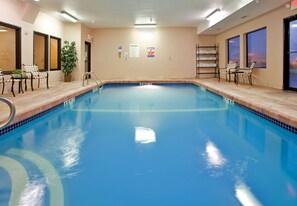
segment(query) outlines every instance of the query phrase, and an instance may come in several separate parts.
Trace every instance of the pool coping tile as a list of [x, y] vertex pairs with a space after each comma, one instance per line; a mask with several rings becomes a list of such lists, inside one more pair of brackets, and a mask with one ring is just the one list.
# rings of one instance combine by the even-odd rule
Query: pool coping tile
[[[144, 83], [187, 83], [196, 85], [221, 96], [232, 100], [236, 103], [245, 107], [249, 108], [254, 113], [260, 116], [263, 116], [270, 121], [275, 123], [279, 125], [285, 125], [281, 127], [287, 128], [291, 131], [297, 131], [297, 117], [291, 116], [283, 112], [278, 109], [258, 102], [243, 95], [233, 92], [239, 87], [232, 87], [233, 93], [231, 90], [227, 91], [224, 87], [220, 88], [221, 84], [215, 84], [211, 82], [198, 79], [151, 79], [147, 80], [104, 80], [100, 86], [108, 84], [120, 84], [137, 83], [135, 84]], [[26, 122], [27, 120], [39, 115], [45, 113], [49, 110], [56, 107], [73, 98], [77, 98], [79, 96], [89, 92], [98, 87], [98, 85], [94, 84], [92, 85], [88, 85], [85, 87], [79, 87], [77, 90], [68, 92], [64, 94], [56, 96], [51, 98], [47, 101], [34, 107], [27, 108], [20, 112], [17, 112], [16, 116], [12, 123], [8, 126], [9, 128], [0, 129], [0, 137], [3, 133], [4, 135], [3, 130], [7, 132], [16, 127], [16, 125], [22, 125], [22, 122]], [[227, 85], [227, 86], [231, 87], [231, 85]]]

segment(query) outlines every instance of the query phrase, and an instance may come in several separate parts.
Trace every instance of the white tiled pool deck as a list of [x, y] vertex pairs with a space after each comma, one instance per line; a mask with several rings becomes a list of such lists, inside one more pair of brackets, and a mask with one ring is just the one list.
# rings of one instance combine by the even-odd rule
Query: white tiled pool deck
[[[137, 79], [127, 80], [118, 80], [106, 80], [102, 83], [119, 83], [142, 82], [168, 82], [189, 83], [193, 83], [203, 87], [211, 91], [233, 100], [238, 103], [260, 112], [280, 121], [297, 128], [297, 92], [287, 91], [259, 86], [252, 86], [244, 84], [239, 84], [236, 86], [233, 82], [231, 83], [223, 81], [220, 82], [216, 79], [157, 79], [141, 80]], [[30, 88], [24, 93], [16, 93], [16, 97], [13, 97], [10, 92], [3, 95], [13, 101], [16, 107], [16, 116], [13, 123], [18, 122], [48, 109], [63, 102], [88, 91], [96, 87], [96, 83], [91, 83], [90, 85], [83, 87], [81, 81], [67, 83], [59, 82], [50, 84], [50, 89], [42, 88], [31, 91]], [[9, 109], [5, 104], [0, 102], [0, 122], [4, 121], [9, 114]]]

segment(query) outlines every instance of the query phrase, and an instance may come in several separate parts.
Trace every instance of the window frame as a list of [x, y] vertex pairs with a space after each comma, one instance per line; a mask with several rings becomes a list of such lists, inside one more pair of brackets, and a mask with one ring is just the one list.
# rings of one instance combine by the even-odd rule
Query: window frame
[[53, 36], [50, 36], [49, 41], [50, 39], [50, 50], [49, 54], [51, 54], [51, 39], [54, 39], [58, 41], [58, 49], [57, 53], [58, 57], [57, 58], [58, 64], [58, 68], [51, 68], [51, 56], [50, 58], [50, 62], [49, 60], [50, 66], [50, 71], [57, 71], [61, 70], [61, 38]]
[[12, 68], [12, 70], [10, 71], [2, 71], [4, 75], [5, 74], [10, 74], [16, 69], [21, 69], [22, 65], [22, 61], [21, 57], [22, 52], [21, 43], [21, 31], [22, 31], [21, 27], [20, 27], [10, 24], [0, 21], [0, 26], [9, 27], [7, 28], [14, 29], [15, 31], [15, 53], [16, 51], [15, 58], [15, 64], [16, 68]]
[[229, 50], [230, 51], [229, 45], [229, 41], [232, 39], [239, 38], [239, 60], [237, 63], [236, 61], [238, 68], [240, 64], [240, 35], [238, 35], [227, 39], [227, 61], [229, 64], [230, 60]]
[[33, 34], [33, 62], [35, 65], [34, 52], [35, 54], [34, 48], [35, 50], [35, 45], [34, 36], [37, 35], [44, 37], [45, 37], [44, 43], [45, 43], [44, 53], [45, 57], [44, 66], [45, 68], [43, 69], [37, 68], [41, 71], [48, 71], [48, 42], [49, 40], [48, 35], [40, 32], [34, 31]]
[[266, 69], [267, 67], [267, 28], [266, 26], [261, 28], [260, 28], [256, 30], [251, 31], [245, 34], [246, 44], [246, 67], [249, 67], [250, 66], [248, 60], [249, 59], [248, 56], [248, 36], [249, 34], [257, 32], [262, 30], [266, 30], [265, 42], [266, 46], [266, 53], [265, 51], [266, 56], [265, 57], [266, 65], [265, 67], [261, 67], [257, 66], [257, 63], [256, 63], [254, 68], [259, 68]]
[[286, 18], [283, 20], [284, 30], [284, 49], [283, 60], [284, 58], [283, 65], [283, 84], [284, 90], [288, 90], [297, 91], [297, 88], [293, 87], [290, 86], [290, 78], [289, 80], [290, 74], [290, 70], [288, 69], [290, 66], [290, 26], [290, 22], [293, 21], [297, 20], [297, 13], [296, 15], [290, 16]]

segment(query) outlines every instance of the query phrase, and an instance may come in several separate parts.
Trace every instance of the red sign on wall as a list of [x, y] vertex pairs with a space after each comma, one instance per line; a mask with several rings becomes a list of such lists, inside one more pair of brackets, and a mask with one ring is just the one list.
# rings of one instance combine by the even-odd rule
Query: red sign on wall
[[147, 58], [154, 58], [155, 56], [155, 47], [147, 47]]
[[291, 3], [291, 10], [296, 9], [297, 7], [297, 0], [292, 0]]

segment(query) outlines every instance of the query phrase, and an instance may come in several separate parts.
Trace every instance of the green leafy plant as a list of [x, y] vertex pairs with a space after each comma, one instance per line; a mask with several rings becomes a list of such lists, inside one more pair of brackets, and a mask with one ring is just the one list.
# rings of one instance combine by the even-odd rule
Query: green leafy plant
[[26, 74], [23, 70], [19, 69], [17, 69], [11, 72], [14, 74], [16, 74], [22, 76], [20, 77], [25, 77], [26, 75]]
[[75, 42], [64, 41], [64, 45], [62, 49], [61, 50], [61, 54], [62, 68], [63, 66], [62, 70], [65, 75], [70, 75], [74, 69], [77, 65], [77, 59], [78, 61], [76, 48], [75, 43]]

